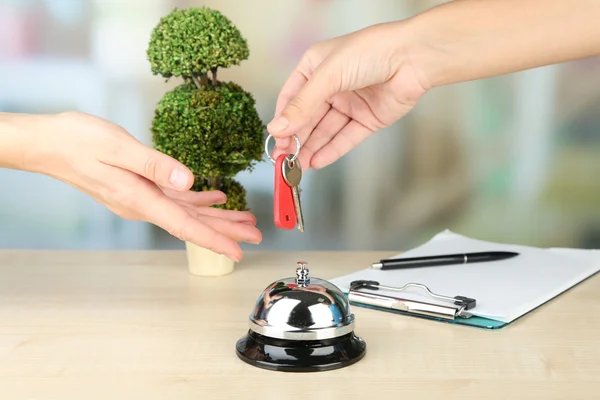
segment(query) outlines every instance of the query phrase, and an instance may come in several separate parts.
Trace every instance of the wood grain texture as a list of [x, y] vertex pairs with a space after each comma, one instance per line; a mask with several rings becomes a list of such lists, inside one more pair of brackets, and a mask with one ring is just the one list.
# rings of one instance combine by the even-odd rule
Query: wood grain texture
[[357, 333], [367, 341], [367, 355], [361, 362], [341, 370], [310, 374], [290, 374], [260, 370], [242, 362], [235, 356], [234, 342], [246, 332], [247, 318], [258, 295], [272, 281], [294, 274], [297, 260], [308, 260], [312, 275], [327, 279], [362, 268], [374, 260], [391, 254], [378, 252], [368, 253], [321, 252], [307, 253], [249, 252], [232, 275], [216, 278], [199, 278], [188, 274], [184, 251], [110, 252], [0, 251], [0, 399], [251, 399], [380, 399], [395, 398], [418, 399], [594, 399], [600, 394], [600, 276], [593, 277], [502, 330], [486, 331], [379, 312], [353, 307], [357, 320]]

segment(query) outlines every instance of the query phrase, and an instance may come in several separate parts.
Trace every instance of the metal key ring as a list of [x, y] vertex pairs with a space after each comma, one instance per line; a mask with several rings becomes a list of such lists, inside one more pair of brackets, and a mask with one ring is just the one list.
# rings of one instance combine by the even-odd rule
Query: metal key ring
[[[293, 135], [294, 138], [296, 142], [296, 149], [295, 153], [290, 161], [290, 162], [294, 162], [297, 158], [301, 147], [300, 141], [297, 135]], [[268, 135], [268, 136], [265, 141], [265, 152], [267, 156], [271, 161], [274, 165], [277, 162], [271, 157], [268, 149], [269, 141], [272, 137], [272, 135]]]

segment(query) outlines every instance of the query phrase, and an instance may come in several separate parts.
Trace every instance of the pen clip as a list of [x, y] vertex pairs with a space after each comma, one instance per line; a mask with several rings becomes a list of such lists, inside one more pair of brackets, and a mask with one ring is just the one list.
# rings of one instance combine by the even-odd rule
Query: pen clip
[[[411, 313], [423, 314], [448, 319], [453, 319], [457, 317], [467, 318], [471, 316], [466, 310], [473, 309], [476, 305], [476, 300], [465, 296], [458, 296], [450, 297], [433, 293], [427, 286], [416, 283], [409, 283], [399, 288], [390, 286], [380, 285], [378, 281], [362, 280], [358, 280], [351, 282], [348, 295], [351, 302], [404, 311]], [[412, 287], [416, 287], [422, 289], [431, 297], [435, 299], [451, 303], [458, 307], [450, 307], [418, 301], [371, 293], [361, 292], [361, 289], [372, 290], [384, 290], [400, 292]]]

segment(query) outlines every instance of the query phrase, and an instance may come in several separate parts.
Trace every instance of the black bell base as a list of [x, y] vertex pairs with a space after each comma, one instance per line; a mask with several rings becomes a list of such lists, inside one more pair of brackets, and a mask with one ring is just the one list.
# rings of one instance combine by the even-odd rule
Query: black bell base
[[366, 352], [366, 343], [353, 333], [348, 334], [337, 338], [312, 341], [300, 341], [269, 338], [249, 330], [247, 334], [236, 343], [236, 352], [239, 358], [249, 364], [266, 370], [289, 372], [318, 372], [339, 369], [353, 364], [362, 359]]

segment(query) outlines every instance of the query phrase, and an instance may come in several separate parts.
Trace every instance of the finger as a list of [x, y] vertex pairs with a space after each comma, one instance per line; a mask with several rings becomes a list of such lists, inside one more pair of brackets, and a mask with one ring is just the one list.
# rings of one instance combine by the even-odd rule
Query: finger
[[272, 156], [275, 160], [280, 154], [296, 154], [297, 151], [300, 155], [303, 150], [305, 145], [305, 144], [313, 133], [313, 127], [317, 126], [320, 122], [327, 114], [331, 107], [329, 103], [325, 102], [320, 108], [317, 113], [311, 119], [310, 125], [302, 129], [297, 133], [298, 139], [300, 143], [300, 147], [298, 152], [297, 146], [297, 141], [289, 138], [284, 138], [289, 140], [289, 146], [285, 148], [275, 148], [273, 152]]
[[244, 223], [252, 225], [255, 225], [257, 221], [255, 216], [249, 212], [245, 211], [240, 211], [220, 209], [212, 207], [206, 206], [196, 206], [191, 203], [188, 203], [183, 201], [175, 200], [178, 204], [190, 208], [199, 213], [203, 215], [229, 220], [235, 222]]
[[[303, 72], [303, 61], [301, 61], [298, 66], [283, 85], [277, 100], [275, 110], [275, 117], [279, 116], [284, 107], [288, 104], [306, 83], [308, 79], [307, 74]], [[275, 138], [275, 149], [282, 151], [289, 148], [292, 144], [292, 140], [288, 137], [283, 137], [279, 138]], [[276, 153], [272, 157], [276, 159], [277, 155]]]
[[[315, 68], [320, 62], [320, 57], [314, 57], [315, 54], [319, 54], [318, 48], [320, 44], [317, 44], [303, 54], [302, 58], [283, 86], [276, 103], [275, 114], [276, 119], [288, 104], [300, 91], [310, 78]], [[289, 152], [289, 148], [293, 145], [290, 137], [276, 137], [276, 149]], [[306, 133], [299, 133], [298, 136], [303, 143], [312, 129], [305, 129]], [[313, 126], [326, 114], [328, 106], [327, 105], [321, 114], [316, 116], [316, 120]]]
[[282, 87], [282, 88], [276, 102], [275, 112], [275, 116], [278, 116], [287, 104], [295, 97], [302, 87], [306, 84], [311, 73], [303, 65], [304, 61], [302, 60], [296, 68], [292, 72]]
[[324, 52], [321, 47], [327, 43], [317, 43], [305, 52], [300, 60], [282, 87], [276, 103], [275, 116], [278, 116], [284, 108], [298, 93], [311, 77], [315, 69], [321, 62]]
[[195, 208], [183, 206], [189, 214], [226, 236], [237, 242], [246, 242], [255, 244], [259, 244], [262, 240], [262, 234], [255, 226], [248, 224], [233, 221], [204, 214], [199, 212]]
[[[105, 173], [97, 170], [97, 175], [102, 177], [107, 187], [108, 194], [97, 193], [96, 197], [110, 209], [118, 215], [131, 219], [145, 221], [160, 227], [181, 240], [190, 242], [215, 252], [226, 256], [236, 262], [242, 259], [242, 250], [236, 242], [213, 228], [193, 217], [181, 206], [164, 194], [158, 186], [137, 174], [117, 167], [107, 167]], [[91, 191], [98, 191], [97, 187]]]
[[311, 132], [315, 125], [311, 123], [315, 115], [322, 106], [339, 90], [340, 84], [340, 74], [337, 73], [339, 68], [335, 63], [336, 59], [328, 59], [317, 67], [307, 81], [300, 89], [296, 95], [287, 103], [277, 117], [267, 125], [267, 129], [272, 136], [277, 138], [290, 136], [298, 133], [301, 129], [306, 128]]
[[[372, 87], [362, 88], [359, 95], [359, 91], [346, 92], [334, 97], [332, 106], [340, 112], [347, 115], [351, 119], [358, 120], [365, 126], [374, 132], [387, 126], [387, 124], [380, 120], [372, 109], [383, 109], [389, 107], [385, 101], [381, 100], [381, 96], [379, 92], [374, 92]], [[400, 109], [406, 108], [401, 105]], [[409, 111], [407, 109], [402, 115]], [[399, 120], [400, 115], [396, 116]]]
[[139, 190], [139, 200], [137, 206], [140, 214], [143, 215], [145, 220], [158, 226], [164, 229], [172, 235], [184, 241], [187, 241], [210, 250], [216, 253], [225, 255], [232, 260], [237, 262], [242, 259], [242, 251], [240, 247], [236, 242], [213, 227], [202, 222], [188, 213], [186, 209], [175, 202], [162, 193], [159, 188], [147, 181], [142, 181], [140, 186], [146, 186], [147, 190]]
[[350, 121], [350, 117], [340, 112], [334, 108], [331, 108], [327, 114], [316, 127], [302, 148], [299, 155], [300, 165], [309, 167], [312, 158], [317, 152], [331, 141]]
[[[303, 128], [299, 130], [296, 134], [300, 142], [302, 147], [313, 133], [314, 129], [322, 120], [331, 108], [331, 105], [327, 102], [323, 102], [319, 107], [316, 113], [311, 116], [309, 124]], [[288, 154], [293, 154], [297, 151], [296, 146], [297, 144], [295, 140], [290, 140], [290, 145], [284, 150]]]
[[276, 138], [275, 141], [275, 147], [272, 153], [271, 157], [275, 159], [277, 158], [277, 151], [282, 152], [284, 152], [286, 148], [287, 149], [292, 145], [292, 141], [293, 140], [288, 137], [285, 137], [281, 138]]
[[194, 178], [192, 172], [180, 162], [165, 154], [149, 147], [136, 140], [121, 139], [107, 153], [100, 161], [118, 167], [131, 171], [153, 182], [162, 187], [182, 191], [188, 190], [193, 183]]
[[216, 190], [204, 191], [199, 192], [190, 190], [181, 192], [167, 188], [160, 188], [168, 197], [177, 200], [197, 206], [209, 207], [215, 205], [225, 204], [227, 200], [226, 194], [221, 191]]
[[311, 167], [317, 169], [322, 168], [334, 162], [346, 154], [372, 134], [372, 131], [356, 121], [352, 120], [327, 144], [315, 153], [311, 160]]

